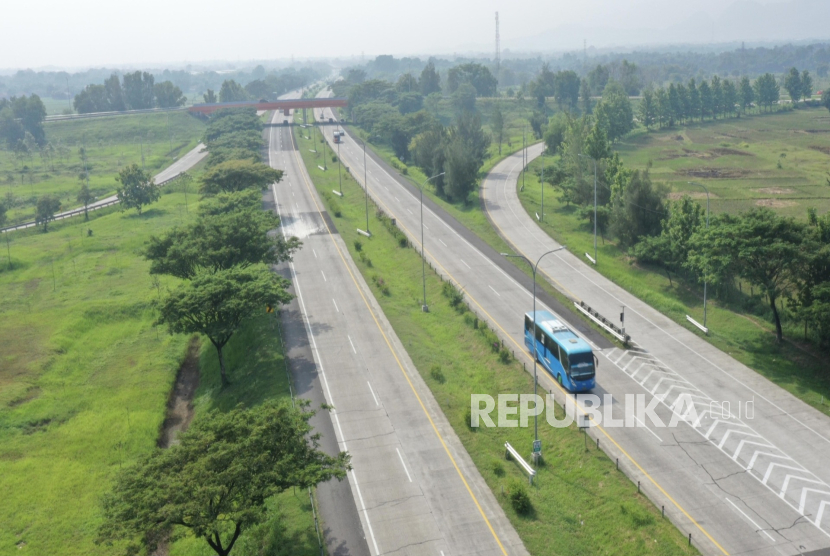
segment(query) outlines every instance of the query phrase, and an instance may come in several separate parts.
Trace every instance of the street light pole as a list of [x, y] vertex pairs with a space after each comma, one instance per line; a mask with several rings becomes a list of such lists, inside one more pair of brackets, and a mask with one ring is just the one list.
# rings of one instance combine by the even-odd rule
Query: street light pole
[[365, 141], [360, 140], [363, 145], [364, 178], [365, 199], [366, 213], [366, 231], [368, 235], [370, 233], [369, 228], [368, 198], [368, 184], [367, 177], [366, 154], [366, 146]]
[[337, 146], [338, 167], [339, 189], [341, 198], [342, 196], [342, 182], [341, 163], [339, 149], [340, 144], [338, 141]]
[[[564, 245], [542, 254], [534, 265], [532, 261], [523, 255], [518, 254], [501, 253], [502, 256], [522, 259], [530, 265], [533, 275], [533, 322], [534, 370], [534, 395], [537, 395], [537, 388], [538, 384], [537, 371], [538, 351], [536, 341], [536, 277], [539, 264], [544, 257], [550, 254], [566, 249]], [[534, 442], [538, 441], [538, 421], [537, 416], [534, 416]]]
[[422, 311], [427, 312], [429, 311], [426, 299], [425, 272], [425, 261], [426, 257], [425, 252], [424, 234], [423, 213], [423, 191], [426, 183], [433, 179], [444, 175], [444, 171], [434, 176], [428, 178], [424, 180], [420, 187], [420, 209], [421, 231], [422, 264], [423, 297]]
[[545, 168], [544, 163], [544, 148], [540, 156], [540, 160], [542, 165], [541, 172], [541, 179], [540, 183], [541, 187], [541, 212], [540, 221], [544, 221], [544, 172]]
[[591, 157], [578, 152], [578, 156], [582, 157], [587, 158], [593, 162], [595, 172], [594, 179], [594, 260], [596, 265], [597, 257], [597, 161]]
[[[706, 226], [708, 231], [709, 226], [710, 206], [710, 200], [708, 188], [704, 185], [700, 183], [694, 182], [687, 182], [691, 185], [702, 187], [706, 193], [707, 197], [707, 213]], [[705, 278], [704, 283], [704, 298], [703, 302], [704, 314], [704, 320], [703, 325], [706, 329], [707, 309], [707, 281]]]

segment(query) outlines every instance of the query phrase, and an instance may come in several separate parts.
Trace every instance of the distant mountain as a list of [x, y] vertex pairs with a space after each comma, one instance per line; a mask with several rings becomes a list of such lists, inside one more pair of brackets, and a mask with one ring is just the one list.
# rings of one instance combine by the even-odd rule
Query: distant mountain
[[[575, 25], [564, 25], [535, 36], [502, 40], [503, 47], [514, 52], [533, 51], [580, 50], [585, 39], [590, 46], [599, 48], [667, 44], [700, 44], [742, 41], [753, 42], [776, 42], [813, 39], [822, 40], [830, 39], [830, 0], [795, 0], [765, 5], [753, 0], [738, 0], [728, 5], [716, 16], [698, 12], [676, 23], [660, 27], [625, 28], [606, 24], [601, 26]], [[649, 21], [648, 13], [642, 13], [639, 21]], [[646, 5], [639, 8], [648, 11]]]

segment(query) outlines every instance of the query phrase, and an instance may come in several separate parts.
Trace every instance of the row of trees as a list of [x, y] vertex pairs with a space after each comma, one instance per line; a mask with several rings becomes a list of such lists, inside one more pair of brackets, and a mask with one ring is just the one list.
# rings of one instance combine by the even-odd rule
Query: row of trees
[[[330, 457], [318, 449], [319, 434], [313, 434], [307, 401], [295, 409], [291, 404], [270, 402], [252, 409], [237, 408], [225, 413], [213, 412], [199, 418], [174, 447], [155, 451], [118, 476], [113, 491], [104, 498], [99, 543], [126, 542], [129, 552], [155, 551], [162, 542], [172, 542], [188, 531], [205, 541], [218, 556], [228, 556], [243, 535], [267, 519], [266, 502], [271, 497], [293, 487], [308, 488], [332, 478], [342, 479], [350, 467], [348, 453]], [[261, 211], [261, 188], [281, 180], [282, 173], [250, 159], [218, 161], [202, 178], [200, 189], [203, 195], [196, 221], [151, 238], [143, 253], [150, 262], [150, 274], [173, 276], [181, 282], [158, 302], [158, 323], [167, 325], [171, 333], [202, 334], [216, 347], [223, 387], [230, 383], [222, 348], [245, 322], [291, 300], [287, 281], [272, 271], [269, 266], [289, 259], [300, 244], [295, 238], [286, 241], [268, 234], [280, 224], [274, 213]], [[227, 111], [214, 114], [206, 132], [206, 143], [244, 151], [245, 145], [230, 145], [247, 131], [259, 133], [262, 125], [246, 111]]]
[[668, 278], [679, 275], [694, 283], [706, 282], [725, 295], [737, 289], [738, 281], [746, 281], [763, 295], [776, 330], [777, 340], [782, 341], [781, 300], [786, 297], [799, 317], [813, 328], [820, 344], [830, 348], [830, 215], [820, 216], [811, 208], [807, 224], [778, 215], [770, 209], [760, 208], [737, 215], [724, 214], [713, 217], [708, 228], [702, 206], [687, 196], [675, 201], [667, 200], [668, 186], [653, 183], [648, 171], [630, 170], [623, 165], [618, 154], [612, 151], [600, 121], [596, 117], [564, 115], [551, 121], [545, 135], [547, 150], [561, 155], [544, 169], [545, 182], [558, 190], [566, 203], [576, 205], [580, 215], [593, 225], [594, 211], [594, 167], [588, 157], [597, 161], [597, 230], [604, 237], [610, 235], [638, 261], [657, 265], [665, 271]]
[[124, 79], [119, 79], [118, 74], [113, 74], [101, 84], [90, 84], [74, 97], [73, 106], [78, 113], [86, 113], [133, 110], [155, 108], [171, 108], [185, 105], [186, 99], [182, 90], [170, 81], [156, 83], [153, 74], [146, 72], [136, 71], [122, 75]]
[[260, 79], [256, 79], [243, 86], [234, 79], [224, 80], [217, 95], [214, 90], [208, 89], [203, 98], [206, 103], [247, 101], [252, 100], [275, 100], [279, 96], [291, 90], [304, 87], [317, 77], [317, 73], [307, 69], [303, 72], [287, 72], [279, 74], [272, 74]]

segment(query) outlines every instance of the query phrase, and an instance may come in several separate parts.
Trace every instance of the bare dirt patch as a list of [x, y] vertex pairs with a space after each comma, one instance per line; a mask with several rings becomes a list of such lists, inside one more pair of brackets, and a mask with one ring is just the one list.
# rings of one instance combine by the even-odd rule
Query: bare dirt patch
[[753, 191], [763, 194], [770, 195], [778, 195], [791, 194], [796, 193], [796, 190], [790, 188], [776, 187], [769, 187], [765, 188], [761, 188], [755, 189]]
[[755, 205], [757, 206], [773, 208], [782, 208], [794, 206], [797, 204], [795, 201], [776, 199], [759, 199], [755, 201]]
[[736, 149], [728, 148], [716, 148], [710, 151], [720, 156], [726, 156], [730, 155], [739, 156], [755, 156], [751, 153], [747, 152]]
[[807, 129], [803, 130], [806, 133], [815, 134], [830, 133], [830, 129]]
[[[706, 199], [706, 193], [701, 191], [681, 192], [672, 192], [667, 195], [668, 199], [673, 200], [680, 200], [683, 196], [687, 196], [693, 199]], [[716, 194], [710, 192], [709, 199], [719, 198]]]
[[818, 151], [828, 155], [830, 155], [830, 147], [822, 146], [818, 146], [812, 145], [808, 147], [810, 148], [810, 149]]
[[178, 372], [175, 384], [168, 400], [166, 415], [157, 443], [159, 447], [166, 448], [175, 443], [178, 434], [187, 429], [192, 419], [194, 411], [192, 403], [194, 395], [199, 383], [199, 354], [200, 342], [196, 337], [190, 341], [185, 359]]
[[713, 179], [734, 179], [743, 177], [751, 173], [747, 170], [742, 169], [722, 168], [703, 167], [699, 168], [694, 168], [679, 170], [678, 173], [691, 177]]
[[685, 148], [682, 150], [685, 154], [683, 156], [705, 160], [710, 160], [716, 158], [716, 155], [709, 151], [697, 151]]

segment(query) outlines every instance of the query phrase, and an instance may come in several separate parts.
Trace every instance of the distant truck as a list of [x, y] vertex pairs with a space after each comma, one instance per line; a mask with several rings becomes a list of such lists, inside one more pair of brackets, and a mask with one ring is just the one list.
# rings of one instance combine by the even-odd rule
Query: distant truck
[[343, 138], [345, 135], [344, 131], [340, 130], [335, 130], [333, 133], [334, 143], [341, 143], [343, 142]]

